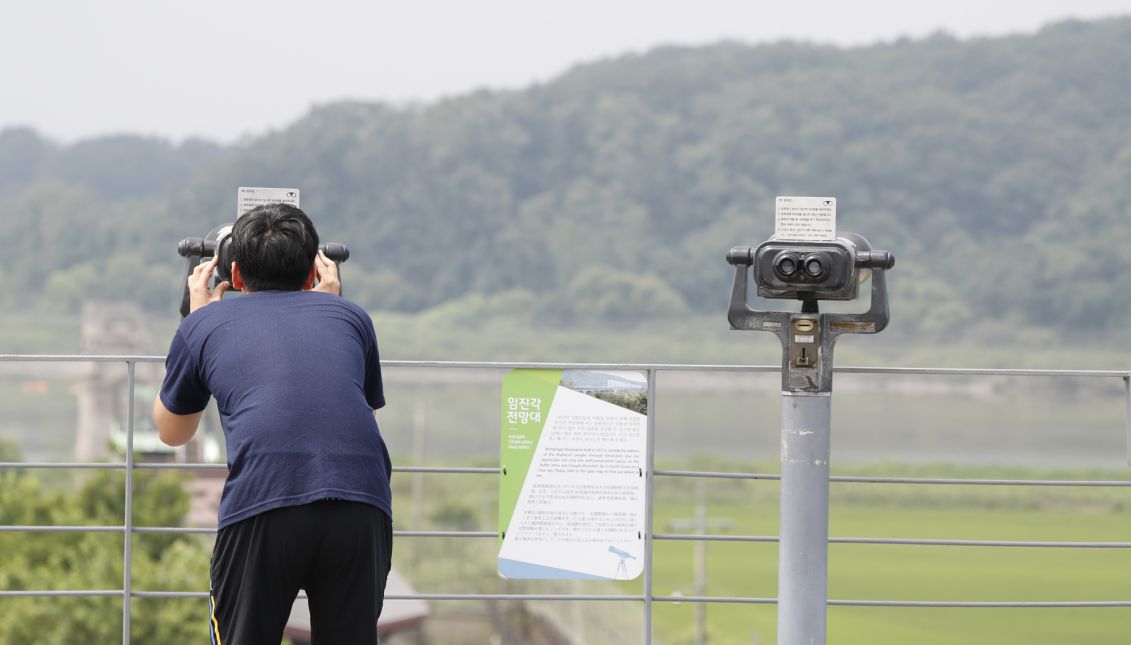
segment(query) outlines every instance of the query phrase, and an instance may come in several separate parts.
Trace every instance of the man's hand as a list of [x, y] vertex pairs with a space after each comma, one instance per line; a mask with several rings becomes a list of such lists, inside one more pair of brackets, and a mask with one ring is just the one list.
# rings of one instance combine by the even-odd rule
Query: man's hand
[[340, 295], [341, 287], [336, 264], [327, 257], [323, 251], [319, 250], [314, 261], [314, 266], [318, 283], [312, 290], [313, 291], [328, 293], [332, 295]]
[[187, 280], [188, 288], [190, 297], [189, 312], [193, 312], [213, 302], [219, 301], [224, 293], [230, 286], [229, 282], [223, 281], [217, 285], [214, 292], [210, 291], [208, 283], [219, 260], [218, 256], [214, 256], [209, 262], [197, 266]]

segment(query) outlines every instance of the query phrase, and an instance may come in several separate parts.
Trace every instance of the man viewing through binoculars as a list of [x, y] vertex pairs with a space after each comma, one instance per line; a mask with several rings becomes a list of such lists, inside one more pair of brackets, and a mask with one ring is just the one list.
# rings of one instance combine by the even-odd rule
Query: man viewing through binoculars
[[[209, 629], [213, 644], [279, 642], [298, 590], [307, 590], [313, 635], [317, 642], [374, 644], [391, 560], [391, 463], [373, 413], [385, 404], [377, 343], [371, 319], [363, 309], [341, 297], [337, 265], [322, 251], [312, 222], [299, 207], [267, 203], [239, 217], [231, 230], [231, 280], [209, 285], [223, 254], [216, 246], [212, 259], [193, 268], [187, 279], [189, 311], [174, 335], [166, 362], [166, 377], [153, 406], [153, 418], [163, 442], [179, 446], [193, 437], [209, 398], [215, 398], [225, 436], [229, 471], [220, 504], [217, 538], [212, 557]], [[234, 287], [246, 295], [222, 301], [223, 294]]]

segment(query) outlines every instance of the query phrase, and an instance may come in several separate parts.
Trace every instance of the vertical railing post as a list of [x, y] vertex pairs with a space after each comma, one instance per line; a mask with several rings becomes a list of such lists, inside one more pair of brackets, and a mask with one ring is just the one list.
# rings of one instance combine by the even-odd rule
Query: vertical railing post
[[136, 361], [127, 359], [128, 378], [127, 383], [128, 390], [126, 420], [126, 453], [124, 517], [123, 587], [123, 644], [128, 645], [130, 641], [132, 582], [132, 530], [133, 526], [132, 507], [132, 497], [134, 457], [135, 403], [135, 381]]
[[655, 418], [656, 376], [657, 372], [653, 367], [647, 370], [647, 412], [646, 433], [645, 512], [643, 592], [644, 609], [643, 614], [643, 645], [650, 645], [652, 639], [653, 577], [653, 514], [655, 458]]
[[1131, 466], [1131, 376], [1125, 376], [1123, 379], [1125, 386], [1125, 398], [1126, 410], [1125, 414], [1127, 463]]

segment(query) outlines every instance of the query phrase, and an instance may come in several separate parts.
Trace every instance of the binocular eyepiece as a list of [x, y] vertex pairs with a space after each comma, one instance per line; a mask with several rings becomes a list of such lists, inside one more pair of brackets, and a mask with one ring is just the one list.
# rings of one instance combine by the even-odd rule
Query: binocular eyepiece
[[894, 266], [895, 258], [891, 252], [872, 249], [863, 237], [849, 232], [835, 240], [807, 242], [770, 240], [757, 247], [734, 247], [727, 253], [726, 260], [742, 272], [748, 267], [753, 269], [758, 296], [766, 298], [798, 299], [805, 301], [828, 300], [854, 300], [857, 296], [858, 274], [861, 269], [887, 270]]
[[[198, 258], [209, 258], [215, 256], [217, 246], [223, 242], [218, 243], [216, 239], [197, 238], [183, 238], [178, 244], [177, 250], [179, 255], [186, 258], [194, 256]], [[319, 245], [319, 250], [323, 251], [330, 260], [341, 263], [347, 261], [351, 255], [349, 249], [345, 244], [337, 243], [328, 243]]]
[[[204, 237], [194, 237], [182, 239], [178, 244], [177, 249], [178, 254], [187, 259], [186, 276], [186, 284], [183, 291], [180, 312], [183, 318], [189, 314], [189, 294], [187, 284], [187, 279], [201, 262], [215, 257], [219, 258], [214, 274], [216, 284], [222, 281], [232, 282], [231, 269], [234, 258], [231, 235], [232, 224], [224, 224], [214, 228]], [[325, 243], [318, 247], [329, 259], [339, 265], [350, 258], [349, 247], [341, 243]]]
[[339, 243], [327, 243], [319, 246], [319, 249], [331, 260], [339, 263], [347, 261], [350, 255], [349, 249], [346, 245]]
[[203, 238], [186, 238], [181, 240], [178, 244], [177, 250], [179, 255], [186, 258], [191, 256], [202, 257], [209, 257], [213, 256], [215, 251], [216, 241], [212, 240], [207, 241]]

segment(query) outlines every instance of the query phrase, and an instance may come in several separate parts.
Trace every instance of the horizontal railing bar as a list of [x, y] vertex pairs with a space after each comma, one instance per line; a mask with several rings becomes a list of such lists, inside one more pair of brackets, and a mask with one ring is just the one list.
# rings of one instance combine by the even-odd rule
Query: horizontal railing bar
[[679, 541], [727, 542], [748, 542], [775, 543], [779, 541], [778, 537], [772, 536], [726, 535], [724, 534], [654, 534], [652, 538], [656, 540]]
[[125, 531], [125, 526], [82, 526], [60, 525], [56, 526], [46, 525], [0, 525], [0, 532], [75, 532], [108, 533], [116, 532], [121, 533]]
[[[873, 476], [830, 476], [830, 482], [837, 483], [921, 484], [934, 485], [1039, 486], [1090, 487], [1131, 487], [1131, 480], [1052, 480], [1006, 479], [940, 478], [885, 477]], [[764, 480], [778, 481], [781, 475], [768, 473], [749, 473], [673, 470], [655, 470], [654, 475], [659, 476], [701, 478]]]
[[5, 590], [0, 592], [0, 597], [72, 596], [123, 596], [124, 590]]
[[108, 362], [162, 362], [166, 361], [166, 356], [142, 355], [26, 355], [0, 354], [0, 362], [91, 362], [95, 363]]
[[[739, 372], [780, 372], [780, 365], [689, 364], [653, 363], [580, 363], [473, 361], [436, 361], [384, 360], [382, 367], [490, 369], [560, 369], [694, 371]], [[1041, 369], [977, 368], [883, 367], [847, 366], [833, 368], [838, 373], [924, 375], [1073, 377], [1120, 378], [1131, 377], [1130, 370], [1063, 370]], [[0, 354], [0, 362], [164, 362], [166, 356], [134, 355], [28, 355]]]
[[[828, 599], [827, 604], [831, 606], [846, 606], [865, 607], [869, 606], [922, 608], [926, 607], [951, 608], [1069, 608], [1092, 607], [1124, 607], [1131, 606], [1131, 601], [896, 601], [880, 600]], [[777, 604], [776, 598], [717, 597], [711, 596], [673, 596], [653, 596], [654, 601], [682, 603], [735, 603], [758, 604]]]
[[659, 476], [679, 477], [702, 478], [735, 479], [764, 480], [780, 480], [780, 475], [776, 474], [743, 473], [731, 472], [701, 471], [672, 470], [658, 469], [653, 471], [654, 475]]
[[[131, 592], [131, 597], [138, 598], [194, 598], [205, 599], [209, 598], [209, 592], [169, 591], [139, 591], [135, 590]], [[307, 599], [307, 594], [301, 591], [296, 597], [300, 599]]]
[[[1096, 608], [1131, 607], [1131, 600], [1123, 601], [913, 601], [831, 599], [826, 602], [830, 606], [930, 608]], [[386, 594], [384, 600], [518, 600], [602, 602], [609, 601], [644, 601], [644, 595], [526, 594]], [[705, 596], [654, 596], [650, 598], [657, 602], [693, 603], [776, 604], [776, 598]], [[93, 596], [123, 596], [123, 590], [20, 590], [16, 591], [0, 591], [0, 597]], [[205, 599], [210, 595], [206, 592], [164, 591], [132, 591], [130, 595], [135, 598], [188, 598]], [[306, 593], [299, 593], [298, 598], [306, 598]]]
[[1131, 371], [1125, 370], [1073, 370], [1039, 369], [983, 368], [940, 368], [918, 367], [869, 367], [848, 366], [844, 367], [834, 367], [834, 371], [841, 373], [908, 375], [967, 376], [1081, 377], [1102, 378], [1123, 378], [1131, 375]]
[[[829, 537], [830, 544], [916, 545], [933, 546], [1020, 547], [1045, 548], [1089, 548], [1112, 549], [1131, 548], [1131, 542], [1067, 541], [1028, 541], [903, 538]], [[659, 534], [653, 534], [654, 540], [677, 541], [732, 542], [770, 543], [779, 542], [776, 536], [761, 536], [714, 534]], [[0, 532], [124, 532], [125, 526], [51, 526], [29, 525], [0, 525]], [[395, 537], [478, 538], [498, 538], [498, 533], [491, 531], [455, 531], [401, 530], [393, 532]], [[133, 527], [133, 533], [162, 534], [215, 534], [218, 529], [205, 527]]]
[[[1062, 480], [929, 478], [862, 476], [831, 476], [830, 481], [836, 483], [921, 484], [934, 485], [1036, 486], [1091, 487], [1131, 487], [1131, 480]], [[780, 475], [768, 473], [747, 473], [658, 469], [653, 472], [657, 476], [699, 478], [765, 480], [780, 481]], [[125, 463], [77, 462], [0, 462], [0, 468], [21, 469], [125, 469]], [[445, 474], [498, 474], [499, 467], [449, 467], [393, 466], [393, 472]], [[227, 470], [226, 464], [191, 463], [139, 463], [134, 465], [135, 469], [158, 470]]]
[[[553, 600], [576, 601], [643, 601], [644, 597], [640, 595], [595, 595], [573, 594], [434, 594], [422, 593], [424, 594], [386, 594], [383, 599], [387, 600]], [[134, 591], [131, 595], [135, 597], [150, 598], [208, 598], [208, 592], [151, 591]], [[306, 598], [306, 593], [299, 593], [298, 598]]]
[[[440, 531], [418, 530], [398, 530], [393, 532], [394, 537], [427, 537], [450, 538], [499, 538], [499, 533], [490, 531]], [[217, 534], [217, 528], [199, 527], [134, 527], [132, 532], [139, 533], [162, 534]]]
[[[160, 591], [139, 591], [135, 590], [131, 592], [131, 597], [138, 598], [193, 598], [206, 599], [210, 597], [208, 592]], [[300, 594], [301, 597], [305, 597], [305, 594]]]
[[596, 595], [574, 594], [438, 594], [419, 594], [385, 595], [386, 600], [524, 600], [555, 601], [636, 601], [641, 602], [645, 599], [643, 595]]
[[[1131, 607], [1131, 600], [1107, 601], [916, 601], [830, 599], [826, 602], [830, 606], [927, 608], [1098, 608]], [[599, 602], [614, 601], [642, 602], [644, 595], [531, 594], [425, 594], [388, 594], [384, 596], [385, 600], [421, 600], [444, 601], [475, 600], [521, 600]], [[651, 600], [660, 602], [687, 603], [772, 604], [777, 604], [777, 598], [706, 596], [652, 595]], [[0, 591], [0, 597], [63, 596], [122, 596], [123, 590], [21, 590], [17, 591]], [[208, 592], [162, 591], [133, 591], [130, 595], [135, 598], [208, 598]], [[299, 593], [298, 598], [306, 599], [306, 593]]]
[[414, 466], [393, 466], [393, 472], [416, 473], [433, 473], [456, 474], [500, 474], [500, 467], [436, 467]]
[[[454, 467], [394, 466], [392, 472], [438, 474], [498, 474], [501, 470], [497, 467]], [[0, 468], [114, 468], [121, 469], [125, 468], [125, 464], [103, 464], [76, 462], [67, 463], [57, 462], [0, 462]], [[147, 470], [227, 470], [228, 466], [222, 463], [136, 463], [133, 468]]]
[[[1131, 487], [1131, 480], [1062, 480], [930, 478], [863, 476], [831, 476], [830, 481], [836, 483], [919, 484], [934, 485], [1036, 486], [1091, 487]], [[655, 476], [701, 478], [763, 480], [775, 481], [780, 480], [780, 475], [768, 473], [747, 473], [656, 469]], [[0, 469], [125, 469], [125, 463], [75, 462], [0, 462]], [[443, 474], [499, 474], [499, 467], [451, 467], [393, 466], [393, 472]], [[156, 470], [227, 470], [226, 464], [191, 463], [139, 463], [134, 465], [135, 469]]]
[[1111, 607], [1131, 607], [1131, 600], [1125, 601], [896, 601], [874, 600], [841, 600], [829, 599], [827, 605], [834, 606], [875, 607], [946, 608], [1066, 608]]
[[1028, 541], [982, 540], [935, 539], [866, 538], [845, 538], [829, 537], [829, 543], [846, 544], [907, 545], [942, 546], [1008, 547], [1061, 548], [1109, 548], [1114, 549], [1131, 548], [1131, 542], [1060, 541]]
[[158, 534], [199, 534], [212, 535], [216, 534], [218, 529], [214, 527], [141, 527], [135, 526], [132, 530], [135, 533]]
[[429, 537], [452, 538], [499, 538], [499, 532], [483, 531], [437, 531], [415, 530], [402, 530], [393, 532], [394, 537]]
[[[1047, 548], [1109, 548], [1114, 549], [1131, 548], [1131, 542], [1063, 541], [1024, 541], [911, 538], [829, 537], [829, 544], [919, 545], [928, 546], [1022, 547]], [[760, 536], [713, 534], [656, 534], [652, 536], [656, 540], [683, 541], [773, 543], [780, 541], [777, 536]]]
[[222, 463], [135, 463], [133, 467], [136, 469], [149, 470], [228, 470], [227, 464]]
[[127, 467], [124, 463], [79, 462], [0, 462], [0, 468], [21, 469], [123, 469]]
[[777, 598], [741, 597], [709, 596], [688, 596], [674, 595], [660, 596], [652, 595], [652, 601], [680, 603], [682, 602], [695, 603], [728, 603], [751, 604], [777, 604]]
[[[473, 466], [392, 466], [392, 472], [399, 473], [432, 473], [455, 474], [499, 474], [499, 467]], [[227, 464], [182, 464], [170, 463], [168, 464], [135, 464], [133, 467], [151, 471], [225, 470], [227, 470]], [[0, 463], [0, 468], [8, 464]]]
[[1112, 487], [1131, 487], [1131, 480], [1039, 480], [1017, 479], [978, 479], [956, 478], [923, 478], [889, 477], [845, 476], [832, 476], [829, 481], [837, 483], [871, 483], [904, 484], [953, 485], [1017, 486]]
[[637, 363], [562, 363], [479, 361], [424, 361], [402, 360], [381, 360], [382, 367], [407, 368], [452, 368], [475, 369], [541, 369], [564, 370], [632, 370], [636, 371], [659, 370], [685, 371], [774, 372], [780, 372], [780, 365], [733, 365], [659, 364]]
[[[383, 367], [498, 369], [562, 369], [687, 371], [780, 372], [781, 365], [690, 364], [608, 363], [567, 363], [448, 361], [422, 361], [389, 360], [381, 362]], [[1105, 378], [1122, 378], [1131, 376], [1131, 370], [1063, 370], [1041, 369], [895, 367], [870, 367], [846, 366], [833, 368], [836, 373], [878, 374], [988, 376], [1094, 377]]]

